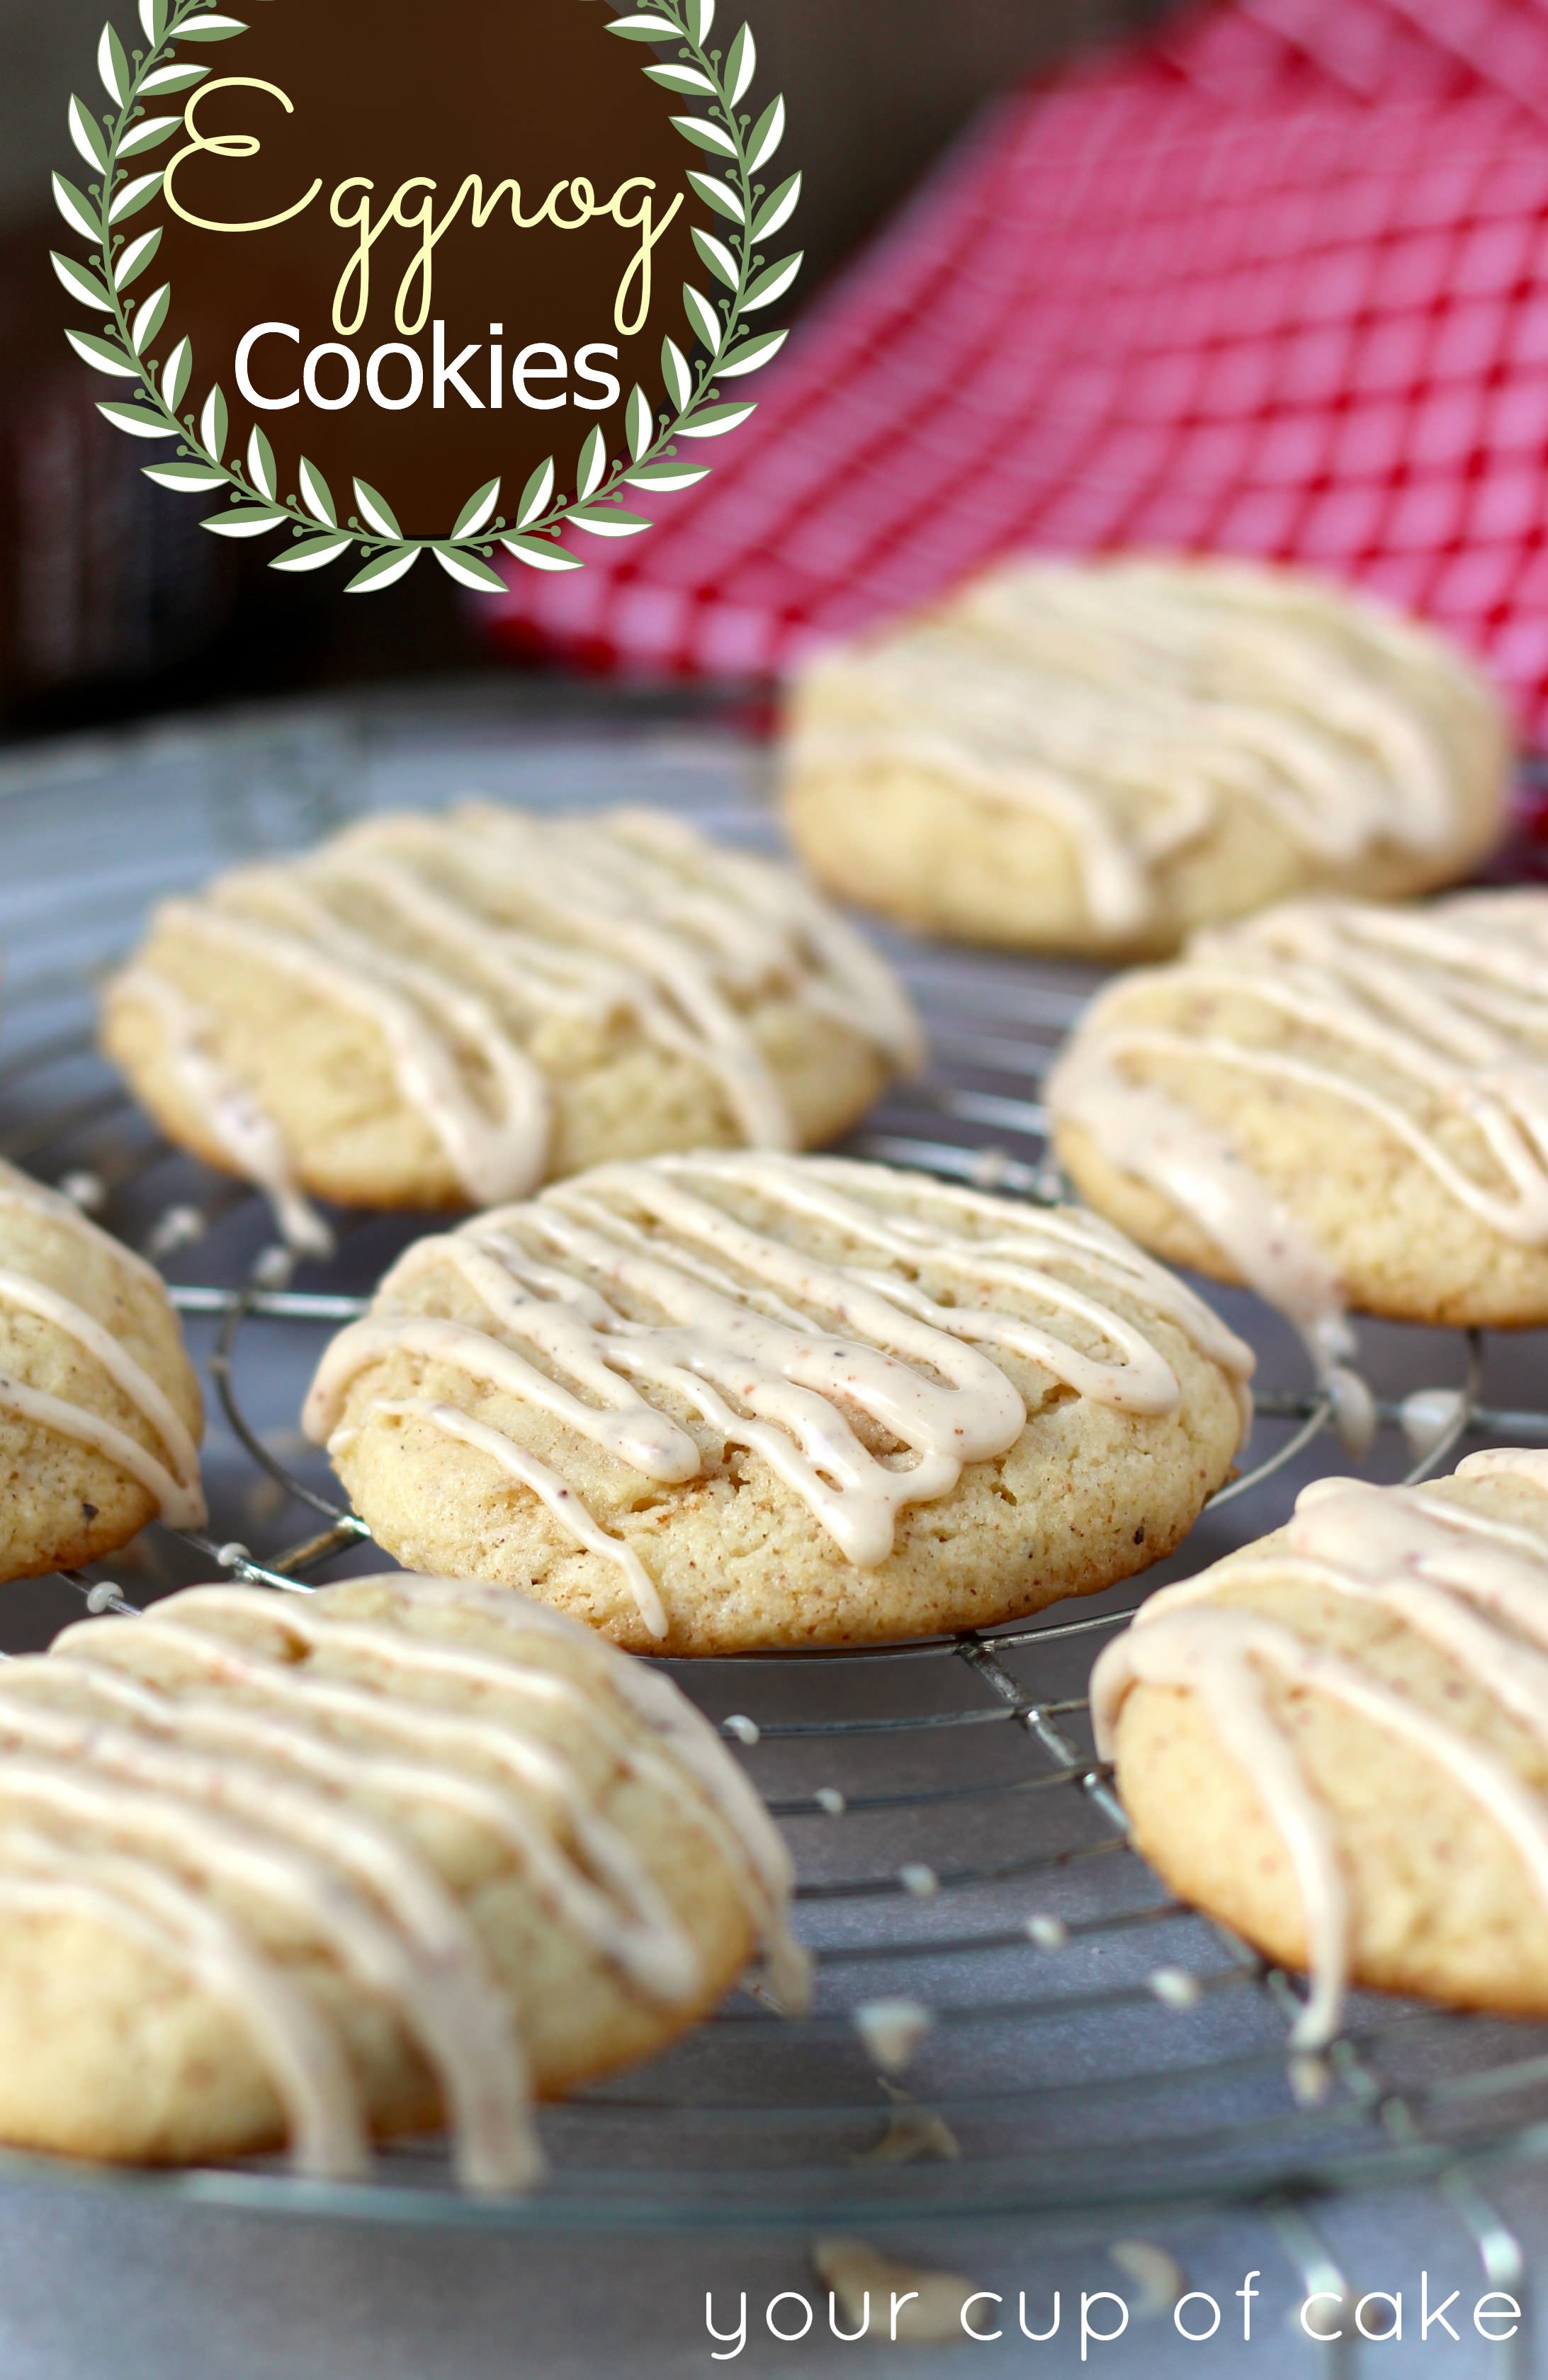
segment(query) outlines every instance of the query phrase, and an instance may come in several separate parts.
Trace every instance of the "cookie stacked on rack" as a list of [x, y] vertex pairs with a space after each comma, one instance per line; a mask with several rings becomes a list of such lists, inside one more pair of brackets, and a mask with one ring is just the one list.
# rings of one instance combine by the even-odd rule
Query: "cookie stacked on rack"
[[1182, 1896], [1312, 1982], [1293, 2036], [1300, 2047], [1323, 2046], [1337, 2030], [1350, 1983], [1524, 2016], [1548, 2013], [1548, 1451], [1493, 1448], [1471, 1455], [1445, 1480], [1388, 1488], [1328, 1477], [1303, 1489], [1289, 1524], [1151, 1598], [1095, 1665], [1091, 1698], [1099, 1749], [1112, 1758], [1138, 1845]]
[[199, 1527], [206, 1517], [198, 1458], [203, 1412], [200, 1389], [162, 1279], [154, 1268], [90, 1220], [77, 1204], [0, 1161], [0, 1583], [91, 1562], [126, 1545], [152, 1516], [182, 1528]]
[[378, 1540], [412, 1564], [493, 1577], [540, 1594], [638, 1650], [701, 1654], [885, 1642], [993, 1623], [1111, 1584], [1168, 1553], [1225, 1477], [1249, 1422], [1251, 1354], [1194, 1294], [1093, 1216], [1013, 1203], [875, 1165], [834, 1159], [706, 1154], [598, 1169], [411, 1247], [323, 1357], [305, 1414]]
[[591, 817], [544, 817], [469, 799], [445, 815], [372, 817], [296, 857], [242, 868], [157, 909], [143, 944], [104, 993], [104, 1044], [171, 1138], [270, 1192], [293, 1239], [321, 1245], [307, 1196], [381, 1208], [488, 1207], [596, 1163], [698, 1147], [801, 1148], [838, 1137], [891, 1080], [920, 1064], [923, 1046], [910, 1005], [891, 968], [789, 868], [713, 843], [667, 812], [623, 808]]
[[1548, 1323], [1548, 889], [1526, 888], [1455, 894], [1421, 908], [1324, 900], [1283, 905], [1238, 926], [1199, 933], [1176, 962], [1120, 976], [1094, 1000], [1046, 1086], [1059, 1158], [1091, 1204], [1172, 1261], [1249, 1285], [1293, 1318], [1323, 1360], [1347, 1351], [1345, 1310], [1448, 1326], [1522, 1328]]
[[293, 1596], [224, 1584], [168, 1597], [140, 1616], [89, 1620], [62, 1633], [48, 1655], [6, 1662], [0, 1684], [0, 2139], [118, 2162], [183, 2163], [286, 2144], [299, 2171], [339, 2180], [361, 2176], [372, 2137], [448, 2125], [457, 2179], [481, 2192], [525, 2188], [541, 2168], [530, 2104], [658, 2048], [707, 2010], [761, 1951], [783, 2005], [802, 2004], [806, 1962], [788, 1935], [789, 1864], [776, 1832], [731, 1756], [673, 1686], [551, 1611], [502, 1590], [393, 1574]]
[[1028, 951], [1117, 960], [1170, 953], [1197, 927], [1248, 915], [1283, 898], [1323, 891], [1392, 900], [1465, 879], [1499, 840], [1513, 758], [1504, 708], [1482, 674], [1444, 639], [1381, 603], [1292, 572], [1237, 562], [1117, 556], [1094, 563], [1017, 560], [967, 585], [932, 613], [817, 658], [792, 689], [785, 771], [786, 813], [794, 839], [819, 880], [847, 897], [925, 930]]

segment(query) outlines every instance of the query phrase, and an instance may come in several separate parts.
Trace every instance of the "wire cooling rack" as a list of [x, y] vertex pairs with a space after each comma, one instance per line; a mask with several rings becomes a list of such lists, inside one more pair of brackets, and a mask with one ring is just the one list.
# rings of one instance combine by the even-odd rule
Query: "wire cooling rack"
[[[1548, 2152], [1548, 2030], [1357, 1997], [1341, 2040], [1318, 2058], [1288, 2054], [1299, 1985], [1176, 1903], [1127, 1847], [1122, 1815], [1091, 1737], [1084, 1690], [1091, 1658], [1149, 1587], [1278, 1524], [1307, 1477], [1355, 1465], [1290, 1337], [1248, 1297], [1211, 1292], [1262, 1351], [1260, 1418], [1243, 1473], [1217, 1496], [1180, 1555], [1144, 1579], [1019, 1625], [885, 1650], [668, 1665], [737, 1749], [788, 1833], [800, 1873], [800, 1928], [819, 1957], [813, 2013], [789, 2022], [744, 1992], [667, 2056], [544, 2114], [551, 2176], [531, 2198], [492, 2204], [457, 2194], [435, 2143], [392, 2149], [363, 2185], [301, 2184], [271, 2160], [141, 2180], [140, 2185], [251, 2206], [448, 2223], [692, 2229], [739, 2226], [863, 2228], [908, 2218], [1001, 2215], [1112, 2225], [1139, 2205], [1267, 2205], [1309, 2289], [1338, 2284], [1303, 2208], [1310, 2194], [1432, 2178], [1474, 2232], [1494, 2286], [1519, 2285], [1521, 2256], [1479, 2189], [1486, 2167]], [[295, 1427], [302, 1390], [322, 1347], [418, 1226], [396, 1218], [346, 1219], [335, 1259], [290, 1271], [260, 1200], [174, 1152], [128, 1099], [91, 1049], [93, 980], [132, 938], [147, 901], [248, 851], [294, 847], [370, 806], [437, 803], [469, 785], [542, 806], [670, 799], [724, 834], [762, 844], [774, 835], [741, 748], [725, 736], [634, 722], [540, 729], [496, 710], [480, 718], [405, 711], [372, 725], [328, 711], [51, 753], [0, 770], [0, 935], [6, 955], [0, 1044], [0, 1151], [64, 1190], [163, 1265], [211, 1390], [208, 1535], [152, 1530], [106, 1568], [5, 1589], [0, 1640], [10, 1652], [43, 1645], [82, 1607], [128, 1610], [189, 1579], [227, 1574], [290, 1592], [384, 1562]], [[1090, 988], [1080, 973], [894, 941], [932, 1034], [933, 1071], [884, 1103], [851, 1145], [856, 1151], [1034, 1199], [1054, 1194], [1038, 1093], [1042, 1070]], [[1464, 1443], [1548, 1439], [1528, 1393], [1543, 1342], [1371, 1328], [1363, 1351], [1380, 1427], [1358, 1465], [1384, 1480], [1444, 1468]]]

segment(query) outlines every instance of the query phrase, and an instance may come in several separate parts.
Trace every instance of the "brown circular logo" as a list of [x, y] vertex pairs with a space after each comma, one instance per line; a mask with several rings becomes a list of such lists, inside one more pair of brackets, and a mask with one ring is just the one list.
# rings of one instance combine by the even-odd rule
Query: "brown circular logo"
[[662, 0], [620, 16], [601, 0], [457, 0], [455, 8], [405, 7], [384, 24], [380, 0], [268, 0], [250, 26], [189, 0], [140, 0], [147, 49], [104, 30], [98, 67], [115, 110], [71, 103], [71, 136], [95, 175], [84, 189], [56, 176], [60, 209], [97, 254], [55, 261], [70, 295], [105, 312], [99, 334], [70, 334], [84, 359], [140, 386], [103, 409], [137, 435], [180, 437], [177, 455], [152, 476], [234, 499], [210, 525], [233, 535], [291, 531], [276, 566], [304, 568], [359, 548], [368, 565], [355, 583], [387, 584], [428, 544], [464, 583], [494, 585], [494, 543], [550, 567], [571, 559], [555, 539], [568, 519], [606, 535], [648, 526], [620, 498], [684, 485], [707, 465], [676, 442], [713, 437], [752, 408], [730, 382], [764, 361], [781, 341], [756, 319], [793, 281], [799, 259], [764, 252], [795, 205], [798, 176], [772, 187], [761, 176], [783, 133], [783, 104], [745, 105], [756, 59], [748, 28], [713, 46], [713, 0]]

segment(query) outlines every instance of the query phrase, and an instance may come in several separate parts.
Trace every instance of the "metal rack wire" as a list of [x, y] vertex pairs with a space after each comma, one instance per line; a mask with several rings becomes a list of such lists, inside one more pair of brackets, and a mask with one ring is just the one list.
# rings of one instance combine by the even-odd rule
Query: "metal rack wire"
[[[231, 2203], [455, 2224], [658, 2228], [869, 2226], [922, 2217], [1002, 2215], [1114, 2224], [1139, 2205], [1265, 2205], [1308, 2287], [1341, 2287], [1304, 2206], [1310, 2194], [1428, 2178], [1444, 2188], [1502, 2288], [1522, 2259], [1479, 2187], [1487, 2165], [1548, 2153], [1548, 2030], [1359, 1998], [1339, 2043], [1315, 2059], [1286, 2053], [1299, 1985], [1171, 1899], [1127, 1847], [1122, 1814], [1091, 1740], [1084, 1689], [1091, 1654], [1164, 1572], [1021, 1625], [891, 1649], [672, 1665], [745, 1759], [793, 1840], [820, 1984], [812, 2014], [791, 2022], [744, 1994], [664, 2058], [548, 2113], [551, 2180], [531, 2200], [491, 2206], [457, 2194], [434, 2143], [393, 2150], [364, 2185], [304, 2185], [263, 2161], [147, 2184]], [[210, 1530], [182, 1536], [156, 1528], [111, 1567], [9, 1589], [0, 1634], [12, 1651], [43, 1643], [80, 1607], [128, 1610], [180, 1582], [223, 1572], [291, 1593], [383, 1560], [292, 1427], [301, 1388], [328, 1333], [350, 1317], [411, 1226], [393, 1219], [347, 1220], [336, 1258], [293, 1272], [253, 1196], [193, 1166], [161, 1140], [91, 1052], [91, 978], [128, 939], [145, 898], [231, 854], [232, 772], [263, 797], [237, 803], [242, 844], [300, 841], [357, 805], [402, 793], [405, 771], [377, 768], [327, 722], [324, 760], [299, 766], [274, 740], [210, 740], [151, 767], [140, 753], [0, 784], [0, 930], [9, 953], [0, 1040], [0, 1152], [62, 1187], [163, 1264], [213, 1392]], [[1077, 974], [916, 946], [897, 952], [932, 1029], [933, 1071], [890, 1099], [852, 1144], [857, 1151], [1033, 1198], [1054, 1194], [1038, 1080], [1087, 989]], [[1442, 1470], [1464, 1440], [1548, 1438], [1548, 1415], [1530, 1405], [1531, 1346], [1396, 1330], [1371, 1334], [1380, 1432], [1366, 1466], [1383, 1478]], [[1249, 1299], [1223, 1300], [1264, 1352], [1266, 1386], [1249, 1466], [1216, 1498], [1172, 1571], [1190, 1569], [1278, 1522], [1306, 1477], [1347, 1464], [1326, 1399], [1297, 1384], [1293, 1344]], [[508, 735], [483, 754], [482, 778], [530, 801], [685, 795], [682, 746], [589, 747], [511, 745]], [[768, 831], [724, 753], [686, 778], [705, 823], [756, 842]], [[474, 772], [469, 755], [406, 773], [421, 800]], [[65, 880], [90, 850], [92, 886]]]

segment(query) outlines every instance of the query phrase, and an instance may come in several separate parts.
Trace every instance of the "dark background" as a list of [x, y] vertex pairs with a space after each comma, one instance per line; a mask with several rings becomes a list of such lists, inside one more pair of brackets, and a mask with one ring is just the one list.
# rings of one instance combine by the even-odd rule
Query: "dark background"
[[[52, 276], [48, 248], [73, 246], [47, 197], [50, 168], [79, 174], [64, 124], [70, 91], [96, 100], [95, 51], [109, 0], [0, 0], [0, 734], [18, 737], [236, 696], [488, 666], [473, 607], [441, 573], [418, 569], [398, 587], [364, 600], [345, 598], [333, 582], [276, 578], [259, 550], [238, 548], [201, 530], [198, 501], [159, 492], [140, 471], [147, 449], [103, 423], [93, 405], [107, 385], [69, 355], [61, 326], [75, 314]], [[1176, 0], [747, 0], [762, 61], [755, 93], [785, 92], [791, 125], [782, 167], [805, 173], [804, 199], [791, 229], [809, 259], [792, 305], [798, 310], [876, 226], [982, 102], [1072, 55], [1169, 13]], [[438, 10], [383, 0], [375, 13], [386, 40], [398, 16], [422, 37]], [[116, 0], [111, 10], [127, 42], [136, 26], [132, 0]], [[717, 33], [728, 38], [740, 16], [736, 0], [722, 0]]]

